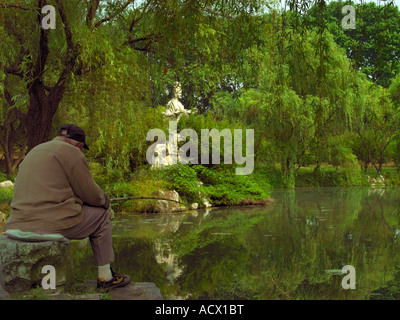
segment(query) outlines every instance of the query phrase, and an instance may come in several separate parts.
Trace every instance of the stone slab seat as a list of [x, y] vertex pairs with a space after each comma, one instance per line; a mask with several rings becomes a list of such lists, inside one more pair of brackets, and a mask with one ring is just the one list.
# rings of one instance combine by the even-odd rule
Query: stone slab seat
[[56, 273], [56, 285], [61, 286], [72, 281], [74, 267], [72, 258], [69, 251], [69, 246], [70, 240], [59, 234], [42, 234], [31, 232], [23, 232], [19, 230], [8, 230], [0, 236], [0, 299], [2, 296], [2, 289], [5, 297], [4, 291], [10, 293], [26, 291], [36, 285], [40, 285], [42, 280], [47, 274], [42, 272], [44, 266], [49, 265], [54, 266]]

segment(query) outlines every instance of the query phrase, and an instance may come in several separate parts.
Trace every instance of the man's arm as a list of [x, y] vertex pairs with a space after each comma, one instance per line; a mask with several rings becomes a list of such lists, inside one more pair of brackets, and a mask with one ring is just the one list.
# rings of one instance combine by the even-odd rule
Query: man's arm
[[93, 206], [103, 207], [107, 209], [110, 207], [110, 201], [108, 197], [95, 182], [90, 172], [87, 160], [85, 158], [81, 158], [76, 162], [71, 170], [69, 177], [70, 183], [75, 194], [79, 198], [86, 204]]

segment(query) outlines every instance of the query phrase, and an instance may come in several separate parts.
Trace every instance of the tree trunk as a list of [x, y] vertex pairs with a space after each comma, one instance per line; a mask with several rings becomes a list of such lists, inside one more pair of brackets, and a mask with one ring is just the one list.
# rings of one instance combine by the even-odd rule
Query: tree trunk
[[[10, 177], [19, 164], [25, 156], [26, 143], [25, 132], [25, 115], [21, 111], [17, 109], [10, 93], [7, 88], [4, 88], [4, 97], [8, 104], [9, 108], [2, 125], [0, 125], [0, 143], [5, 162], [5, 167], [7, 176]], [[16, 157], [16, 149], [20, 151]]]
[[294, 188], [295, 186], [295, 166], [294, 161], [292, 157], [289, 157], [282, 162], [282, 167], [283, 183], [285, 187], [290, 188]]
[[47, 95], [44, 85], [41, 81], [34, 81], [29, 91], [30, 99], [30, 104], [27, 116], [27, 121], [26, 125], [27, 129], [28, 145], [28, 152], [37, 145], [48, 141], [51, 130], [51, 126], [53, 118], [57, 110], [63, 94], [64, 90], [58, 90], [50, 89]]
[[18, 166], [23, 159], [25, 155], [25, 146], [22, 147], [18, 155], [16, 157], [15, 153], [14, 146], [13, 144], [9, 144], [8, 146], [3, 146], [4, 157], [5, 161], [6, 169], [6, 174], [8, 178], [10, 178], [14, 171]]

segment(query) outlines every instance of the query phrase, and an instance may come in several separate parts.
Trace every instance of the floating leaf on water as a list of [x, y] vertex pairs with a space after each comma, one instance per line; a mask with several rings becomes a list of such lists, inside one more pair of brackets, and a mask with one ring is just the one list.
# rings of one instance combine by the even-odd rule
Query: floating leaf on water
[[329, 269], [324, 271], [327, 272], [325, 273], [332, 275], [342, 275], [343, 273], [342, 274], [342, 269]]

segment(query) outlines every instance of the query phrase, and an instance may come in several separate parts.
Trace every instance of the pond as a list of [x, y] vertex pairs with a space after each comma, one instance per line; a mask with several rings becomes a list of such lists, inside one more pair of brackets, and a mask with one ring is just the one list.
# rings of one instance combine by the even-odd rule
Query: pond
[[[399, 298], [400, 276], [399, 231], [399, 189], [374, 189], [351, 187], [347, 188], [308, 188], [292, 190], [274, 190], [272, 196], [276, 201], [268, 207], [240, 207], [216, 208], [171, 215], [127, 214], [118, 216], [114, 221], [114, 233], [113, 240], [116, 258], [113, 264], [118, 272], [129, 274], [134, 282], [154, 282], [160, 289], [164, 299], [346, 299], [390, 299]], [[97, 272], [89, 243], [74, 242], [72, 248], [74, 252], [76, 270], [79, 280], [95, 279]], [[341, 279], [346, 275], [339, 273], [344, 265], [352, 265], [355, 269], [356, 288], [344, 290]], [[335, 273], [329, 270], [340, 270]]]

